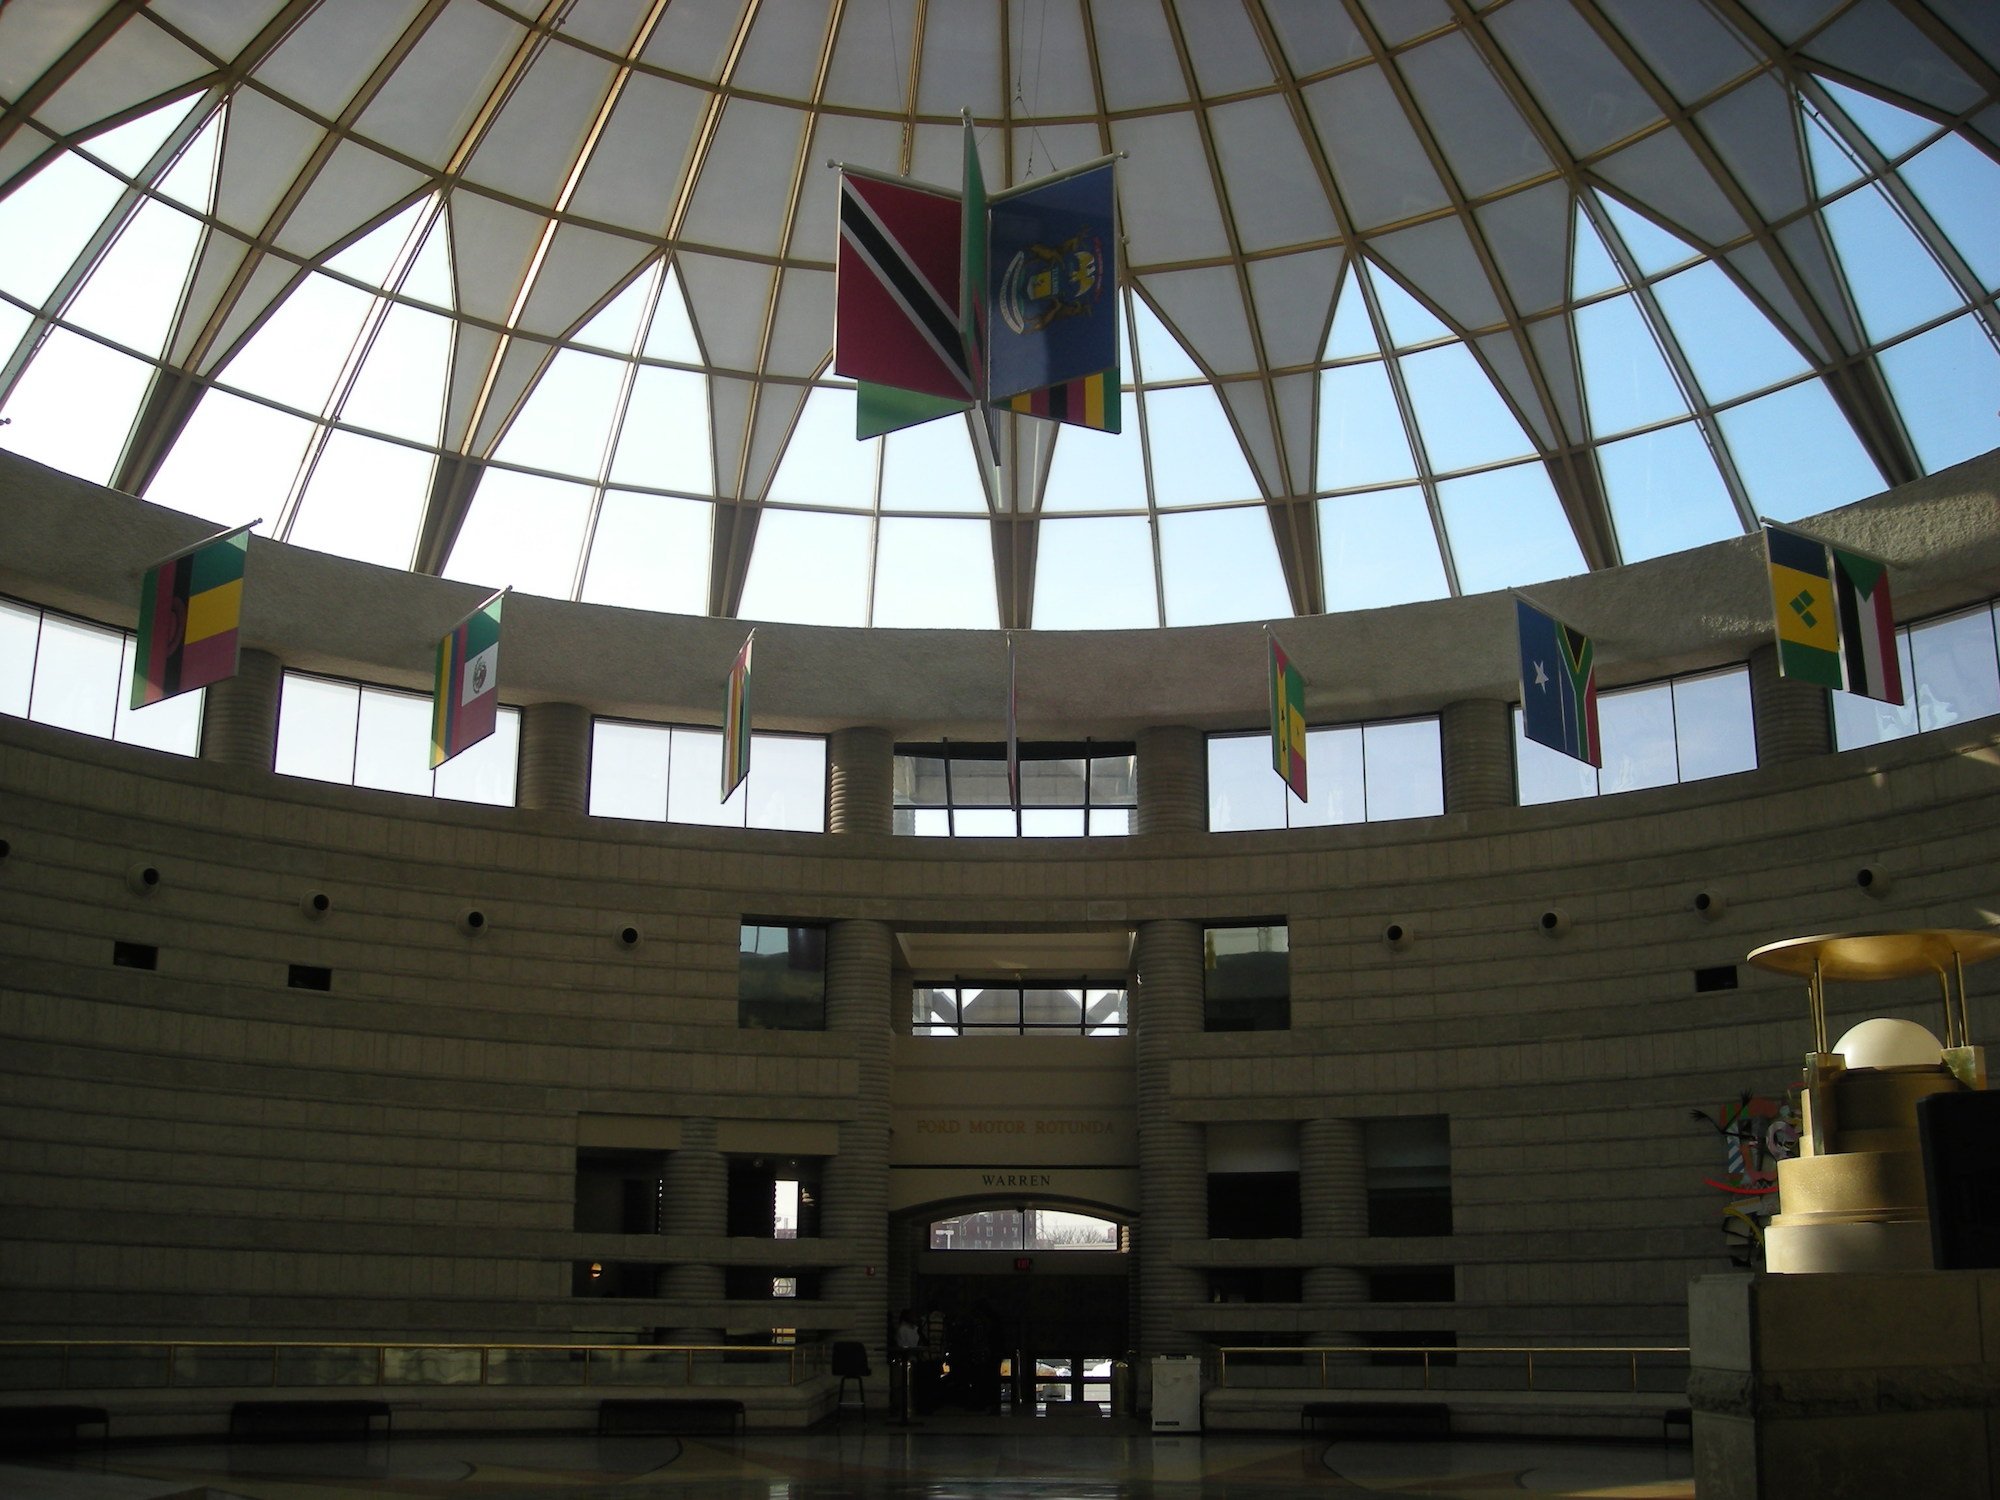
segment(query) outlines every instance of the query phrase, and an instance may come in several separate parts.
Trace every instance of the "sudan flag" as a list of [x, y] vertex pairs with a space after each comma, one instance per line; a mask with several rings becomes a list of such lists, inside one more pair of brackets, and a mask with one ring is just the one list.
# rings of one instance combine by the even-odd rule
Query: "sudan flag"
[[1904, 699], [1886, 563], [1836, 546], [1831, 551], [1840, 629], [1840, 650], [1844, 691], [1900, 706]]
[[235, 675], [237, 671], [241, 599], [250, 528], [243, 527], [149, 569], [143, 581], [129, 705], [134, 710]]
[[433, 769], [492, 734], [497, 722], [501, 617], [505, 589], [490, 598], [438, 642], [430, 765]]

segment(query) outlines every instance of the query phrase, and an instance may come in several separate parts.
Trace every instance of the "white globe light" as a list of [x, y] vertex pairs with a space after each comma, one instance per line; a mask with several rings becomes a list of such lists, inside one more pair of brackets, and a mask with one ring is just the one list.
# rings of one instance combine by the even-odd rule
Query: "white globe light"
[[1912, 1021], [1889, 1018], [1877, 1018], [1864, 1021], [1849, 1029], [1836, 1043], [1834, 1051], [1845, 1056], [1848, 1068], [1882, 1068], [1916, 1066], [1938, 1066], [1941, 1062], [1941, 1044], [1925, 1027]]

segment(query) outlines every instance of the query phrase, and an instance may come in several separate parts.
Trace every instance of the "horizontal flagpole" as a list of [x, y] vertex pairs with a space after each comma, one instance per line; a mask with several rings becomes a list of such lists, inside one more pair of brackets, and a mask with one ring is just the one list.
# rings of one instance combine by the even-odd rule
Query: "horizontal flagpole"
[[[1521, 589], [1514, 588], [1507, 591], [1510, 595], [1527, 604], [1553, 621], [1567, 626], [1569, 623], [1565, 616], [1547, 607]], [[1596, 632], [1585, 632], [1594, 638]]]
[[1791, 522], [1777, 521], [1760, 515], [1757, 519], [1763, 527], [1783, 530], [1825, 547], [1838, 549], [1884, 566], [1890, 565], [1888, 559], [1845, 542], [1837, 541], [1815, 532], [1806, 530]]
[[888, 171], [859, 166], [828, 158], [824, 165], [843, 174], [928, 193], [958, 202], [962, 195], [958, 190], [920, 181]]
[[495, 600], [511, 593], [512, 585], [508, 585], [490, 594], [446, 629], [443, 634], [448, 635], [460, 628], [475, 615], [482, 611]]
[[263, 518], [259, 517], [247, 523], [225, 529], [179, 549], [135, 571], [133, 576], [140, 576], [171, 563], [213, 544], [247, 531], [262, 523]]
[[1072, 177], [1127, 159], [1128, 153], [1120, 151], [1100, 156], [1076, 166], [1033, 179], [989, 194], [987, 203], [991, 206], [1032, 189], [1039, 189]]

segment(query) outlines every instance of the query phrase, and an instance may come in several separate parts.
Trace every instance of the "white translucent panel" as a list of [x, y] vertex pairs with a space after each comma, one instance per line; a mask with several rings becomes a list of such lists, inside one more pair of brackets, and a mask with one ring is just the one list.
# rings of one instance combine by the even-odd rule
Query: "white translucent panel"
[[589, 783], [589, 814], [596, 816], [662, 821], [666, 816], [672, 730], [665, 726], [629, 723], [600, 719], [593, 722]]
[[1420, 488], [1412, 487], [1322, 500], [1319, 505], [1319, 531], [1324, 599], [1328, 611], [1373, 608], [1447, 596], [1449, 588], [1429, 511]]
[[1656, 283], [1655, 294], [1671, 330], [1710, 403], [1722, 402], [1807, 373], [1809, 366], [1797, 349], [1713, 262], [1704, 262]]
[[640, 328], [656, 270], [652, 268], [634, 279], [612, 301], [589, 320], [573, 337], [573, 343], [629, 356], [638, 352]]
[[356, 729], [360, 690], [356, 684], [326, 680], [288, 672], [283, 677], [273, 769], [281, 774], [351, 785], [354, 775]]
[[1830, 509], [1880, 491], [1883, 486], [1876, 468], [1821, 381], [1809, 380], [1725, 411], [1719, 417], [1723, 434], [1755, 512], [1773, 519], [1788, 520]]
[[1962, 137], [1948, 134], [1905, 164], [1900, 173], [1954, 247], [1988, 289], [2000, 287], [2000, 163], [1996, 163]]
[[116, 179], [72, 153], [60, 155], [0, 201], [0, 289], [32, 306], [41, 307], [117, 202], [122, 187]]
[[672, 822], [703, 825], [741, 827], [745, 824], [746, 787], [738, 786], [725, 803], [720, 797], [723, 750], [723, 737], [720, 731], [678, 727], [674, 729], [673, 752], [669, 772], [667, 819]]
[[1880, 342], [1963, 305], [1965, 301], [1880, 189], [1872, 185], [1853, 190], [1821, 210], [1870, 341]]
[[1160, 623], [1155, 591], [1151, 530], [1144, 517], [1100, 517], [1043, 520], [1039, 527], [1033, 622], [1037, 629], [1101, 629], [1149, 627]]
[[1908, 629], [1897, 631], [1896, 638], [1905, 702], [1897, 706], [1854, 694], [1834, 692], [1827, 695], [1832, 714], [1835, 749], [1846, 750], [1900, 739], [1918, 733], [1918, 708], [1922, 695], [1917, 689]]
[[1672, 691], [1679, 781], [1688, 782], [1755, 769], [1757, 762], [1755, 729], [1747, 668], [1733, 669], [1674, 681]]
[[1627, 284], [1625, 276], [1580, 202], [1574, 211], [1573, 230], [1574, 248], [1570, 293], [1572, 300], [1580, 300], [1623, 288]]
[[68, 321], [152, 358], [165, 348], [168, 332], [203, 228], [197, 220], [163, 203], [148, 202], [140, 208], [96, 267], [67, 312]]
[[1121, 434], [1110, 434], [1072, 426], [1062, 426], [1054, 436], [1055, 444], [1041, 506], [1044, 512], [1087, 510], [1138, 510], [1147, 506], [1140, 425], [1135, 412], [1126, 414]]
[[0, 430], [0, 447], [95, 483], [108, 483], [153, 373], [152, 365], [59, 327], [48, 336], [0, 411], [8, 421]]
[[[174, 131], [201, 100], [203, 96], [198, 92], [187, 95], [115, 128], [90, 137], [82, 148], [127, 176], [137, 176]], [[214, 129], [212, 121], [204, 130]]]
[[604, 495], [579, 598], [588, 602], [687, 614], [706, 613], [714, 506], [706, 502], [610, 490]]
[[621, 361], [572, 349], [558, 350], [493, 454], [495, 461], [594, 479], [603, 467], [608, 438], [628, 367]]
[[753, 735], [752, 767], [747, 786], [747, 821], [748, 827], [818, 833], [825, 832], [827, 792], [827, 741], [819, 736]]
[[714, 493], [714, 472], [707, 377], [695, 372], [646, 367], [637, 372], [611, 470], [612, 482], [709, 495]]
[[354, 785], [428, 797], [434, 788], [430, 764], [432, 708], [431, 698], [366, 686], [361, 691], [355, 746]]
[[1164, 515], [1158, 520], [1166, 624], [1178, 626], [1280, 618], [1294, 613], [1277, 553], [1269, 511], [1262, 506]]
[[438, 441], [452, 346], [453, 324], [446, 317], [405, 305], [389, 307], [349, 395], [341, 406], [337, 417], [344, 423], [434, 446]]
[[379, 288], [388, 287], [396, 265], [409, 247], [409, 242], [428, 210], [429, 203], [421, 201], [410, 205], [327, 260], [327, 269]]
[[[1207, 739], [1208, 828], [1213, 832], [1222, 832], [1286, 827], [1287, 799], [1295, 800], [1271, 766], [1271, 741], [1267, 735], [1211, 736]], [[1311, 783], [1309, 746], [1309, 789]]]
[[1416, 477], [1416, 466], [1402, 417], [1385, 366], [1380, 362], [1330, 367], [1321, 377], [1316, 487], [1323, 490], [1346, 488]]
[[223, 390], [205, 393], [144, 495], [151, 501], [233, 527], [262, 516], [261, 532], [268, 534], [276, 524], [282, 504], [290, 492], [313, 427], [308, 420]]
[[1852, 150], [1814, 110], [1802, 110], [1801, 115], [1816, 198], [1828, 197], [1861, 179], [1867, 172]]
[[738, 613], [743, 618], [831, 625], [864, 625], [866, 618], [866, 579], [871, 528], [867, 518], [766, 509], [760, 519]]
[[325, 411], [337, 380], [374, 301], [369, 294], [325, 276], [311, 275], [280, 304], [272, 316], [224, 366], [217, 377], [222, 383], [315, 414]]
[[0, 300], [0, 350], [10, 357], [34, 319], [30, 313], [4, 300]]
[[917, 808], [913, 809], [897, 809], [894, 814], [896, 833], [920, 837], [951, 837], [951, 813], [944, 808]]
[[1292, 794], [1270, 764], [1268, 738], [1263, 739], [1266, 775], [1284, 792], [1283, 804], [1288, 827], [1306, 827], [1365, 822], [1367, 814], [1363, 731], [1358, 725], [1309, 730], [1307, 741], [1307, 781], [1310, 798], [1302, 803]]
[[492, 588], [511, 586], [521, 592], [566, 599], [571, 597], [584, 530], [588, 522], [592, 491], [585, 485], [490, 467], [481, 478], [442, 575]]
[[1666, 362], [1635, 297], [1623, 296], [1576, 309], [1574, 319], [1592, 431], [1600, 437], [1687, 414], [1688, 404]]
[[1379, 354], [1380, 348], [1354, 266], [1351, 262], [1342, 280], [1325, 351], [1325, 358], [1336, 359]]
[[1620, 239], [1643, 274], [1650, 277], [1700, 258], [1701, 251], [1608, 194], [1598, 193], [1596, 197]]
[[[502, 707], [497, 711], [494, 733], [435, 769], [432, 794], [439, 798], [498, 806], [512, 806], [516, 804], [521, 715], [518, 709]], [[431, 700], [422, 699], [428, 727]], [[427, 726], [425, 753], [426, 762], [429, 753]]]
[[[2000, 666], [1996, 666], [1995, 624], [1992, 609], [1984, 607], [1910, 628], [1910, 641], [1919, 728], [1926, 732], [2000, 712]], [[44, 625], [44, 653], [46, 657], [48, 623]]]
[[986, 521], [885, 517], [879, 522], [872, 623], [884, 627], [993, 629], [999, 624], [992, 546], [993, 533]]
[[1517, 801], [1522, 807], [1592, 797], [1597, 794], [1597, 770], [1591, 766], [1524, 737], [1522, 711], [1516, 706], [1512, 712], [1516, 775]]
[[1446, 473], [1528, 454], [1534, 450], [1529, 438], [1491, 380], [1463, 343], [1455, 343], [1402, 357], [1399, 364], [1433, 473]]
[[[196, 689], [132, 711], [129, 691], [120, 691], [116, 696], [116, 713], [111, 737], [120, 742], [188, 757], [200, 754], [202, 718], [206, 689]], [[130, 683], [136, 636], [124, 635], [118, 678], [121, 684]]]
[[34, 721], [102, 738], [112, 736], [118, 697], [127, 692], [127, 682], [120, 677], [124, 638], [122, 632], [55, 615], [46, 615], [42, 622], [29, 715]]
[[1155, 502], [1163, 507], [1257, 498], [1260, 490], [1215, 390], [1207, 385], [1149, 392], [1144, 397]]
[[1932, 472], [1993, 449], [2000, 441], [2000, 356], [1976, 315], [1969, 314], [1881, 352], [1880, 363], [1925, 470]]
[[1885, 157], [1894, 158], [1910, 150], [1943, 128], [1931, 120], [1820, 75], [1816, 80], [1827, 92], [1833, 101], [1868, 138]]
[[1084, 809], [1044, 809], [1024, 808], [1021, 813], [1020, 831], [1022, 837], [1084, 837], [1086, 832]]
[[434, 307], [451, 310], [456, 304], [451, 263], [449, 210], [436, 214], [415, 259], [398, 289], [401, 294]]
[[984, 837], [993, 838], [1018, 836], [1017, 815], [1009, 808], [961, 808], [954, 810], [952, 826], [954, 837]]
[[1599, 721], [1603, 761], [1599, 782], [1600, 792], [1609, 794], [1674, 784], [1677, 778], [1671, 685], [1659, 683], [1622, 691], [1599, 694]]
[[644, 353], [647, 358], [695, 364], [702, 362], [702, 353], [689, 316], [684, 293], [675, 270], [670, 267], [646, 337]]
[[41, 617], [40, 610], [0, 598], [0, 714], [24, 718], [29, 714]]
[[951, 415], [892, 433], [883, 439], [881, 502], [882, 510], [956, 511], [986, 513], [987, 503], [969, 430], [963, 417]]
[[1392, 347], [1400, 349], [1453, 337], [1452, 331], [1412, 296], [1391, 276], [1371, 269], [1369, 277]]
[[1132, 808], [1093, 809], [1089, 811], [1087, 832], [1089, 836], [1125, 836], [1131, 834]]
[[304, 494], [294, 523], [285, 541], [394, 568], [407, 568], [414, 551], [418, 528], [435, 460], [433, 453], [351, 433], [331, 432]]
[[1600, 471], [1618, 538], [1621, 560], [1630, 563], [1742, 534], [1744, 527], [1698, 424], [1687, 422], [1603, 445], [1597, 451]]
[[[1131, 332], [1137, 347], [1139, 366], [1136, 376], [1148, 383], [1201, 378], [1201, 372], [1194, 360], [1143, 299], [1134, 296], [1125, 303], [1131, 310]], [[1135, 372], [1129, 370], [1125, 373], [1128, 383], [1135, 378]]]
[[817, 388], [808, 396], [770, 487], [769, 499], [816, 505], [866, 509], [873, 505], [880, 441], [856, 439], [856, 399], [852, 388]]
[[1443, 814], [1442, 749], [1439, 721], [1433, 717], [1399, 722], [1366, 725], [1363, 730], [1368, 821], [1377, 821]]
[[1441, 482], [1438, 487], [1439, 502], [1456, 569], [1460, 593], [1471, 594], [1583, 572], [1584, 559], [1543, 465], [1537, 462]]

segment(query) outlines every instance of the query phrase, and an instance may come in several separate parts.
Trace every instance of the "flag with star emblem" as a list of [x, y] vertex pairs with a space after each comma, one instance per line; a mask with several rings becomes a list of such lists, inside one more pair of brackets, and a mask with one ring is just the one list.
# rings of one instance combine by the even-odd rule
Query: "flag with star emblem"
[[1594, 664], [1594, 645], [1589, 637], [1521, 599], [1516, 599], [1524, 736], [1595, 767], [1602, 764]]
[[1835, 689], [1844, 687], [1840, 653], [1839, 615], [1826, 546], [1818, 540], [1766, 523], [1764, 530], [1776, 628], [1778, 658], [1781, 675]]

